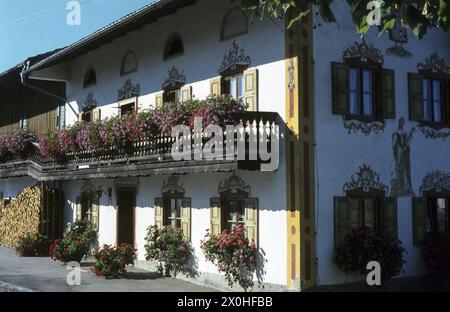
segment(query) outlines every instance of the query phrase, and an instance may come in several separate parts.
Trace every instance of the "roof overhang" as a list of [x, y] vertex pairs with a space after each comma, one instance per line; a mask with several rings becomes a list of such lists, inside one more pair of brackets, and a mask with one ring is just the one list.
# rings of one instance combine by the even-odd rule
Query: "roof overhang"
[[29, 67], [23, 74], [27, 77], [31, 72], [66, 62], [97, 48], [131, 32], [139, 29], [148, 24], [156, 22], [160, 18], [175, 13], [178, 9], [195, 4], [196, 0], [159, 0], [127, 15], [104, 27], [85, 37], [43, 60]]

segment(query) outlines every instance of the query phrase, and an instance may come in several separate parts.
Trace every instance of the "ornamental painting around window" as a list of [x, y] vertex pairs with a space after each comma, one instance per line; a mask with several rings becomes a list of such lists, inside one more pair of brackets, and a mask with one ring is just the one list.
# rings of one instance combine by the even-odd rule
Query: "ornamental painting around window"
[[343, 52], [343, 62], [332, 62], [332, 113], [343, 116], [344, 127], [351, 133], [360, 132], [366, 135], [373, 133], [377, 134], [383, 132], [385, 127], [385, 119], [395, 119], [395, 90], [394, 71], [389, 69], [383, 68], [384, 59], [382, 53], [371, 44], [367, 43], [363, 37], [361, 44], [357, 42]]
[[408, 79], [409, 119], [419, 123], [418, 128], [426, 138], [433, 139], [442, 139], [444, 140], [450, 136], [450, 68], [444, 59], [434, 52], [422, 63], [417, 64], [417, 73], [408, 73]]

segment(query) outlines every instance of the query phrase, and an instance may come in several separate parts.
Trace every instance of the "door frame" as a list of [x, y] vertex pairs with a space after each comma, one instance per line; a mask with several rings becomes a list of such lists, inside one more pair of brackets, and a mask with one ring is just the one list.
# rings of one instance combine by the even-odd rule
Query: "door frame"
[[137, 187], [131, 186], [129, 187], [117, 187], [116, 190], [116, 212], [117, 210], [116, 217], [116, 246], [120, 245], [119, 244], [119, 219], [120, 213], [119, 211], [120, 209], [118, 201], [119, 193], [122, 192], [133, 192], [135, 195], [135, 200], [134, 204], [132, 208], [132, 231], [133, 243], [133, 247], [136, 247], [136, 215], [137, 193]]

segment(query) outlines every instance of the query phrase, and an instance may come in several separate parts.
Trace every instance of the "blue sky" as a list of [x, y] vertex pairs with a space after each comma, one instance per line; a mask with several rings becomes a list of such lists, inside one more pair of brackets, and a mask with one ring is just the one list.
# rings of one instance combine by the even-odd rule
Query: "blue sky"
[[0, 0], [0, 72], [10, 68], [23, 61], [28, 57], [65, 46], [85, 36], [120, 17], [154, 1], [155, 0], [78, 0], [81, 6], [81, 26], [70, 26], [65, 22], [69, 12], [65, 7], [70, 0]]

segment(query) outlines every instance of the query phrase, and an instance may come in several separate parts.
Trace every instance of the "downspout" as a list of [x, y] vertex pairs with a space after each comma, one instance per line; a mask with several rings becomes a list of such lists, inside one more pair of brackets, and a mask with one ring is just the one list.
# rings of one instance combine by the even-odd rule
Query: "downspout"
[[21, 80], [22, 85], [44, 94], [55, 98], [64, 101], [65, 104], [66, 102], [76, 116], [79, 113], [73, 108], [71, 104], [67, 102], [67, 98], [62, 97], [30, 84], [31, 83], [27, 82], [27, 78], [25, 74], [29, 67], [29, 61], [27, 61], [24, 65], [22, 70], [20, 74]]

